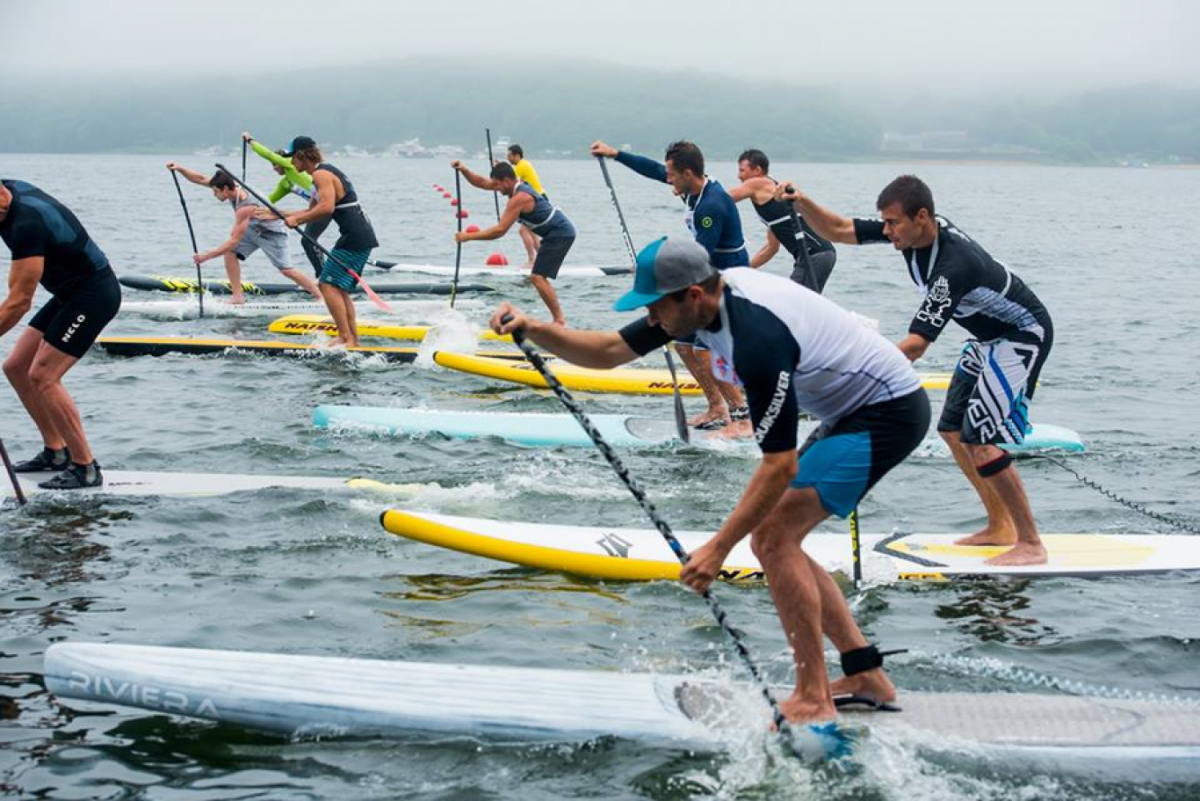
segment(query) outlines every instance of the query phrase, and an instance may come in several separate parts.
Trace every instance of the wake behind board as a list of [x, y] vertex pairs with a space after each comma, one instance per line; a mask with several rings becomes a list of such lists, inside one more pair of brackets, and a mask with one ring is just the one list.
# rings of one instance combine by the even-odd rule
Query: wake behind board
[[[46, 689], [59, 697], [241, 725], [294, 737], [466, 737], [503, 742], [585, 742], [601, 737], [617, 737], [649, 746], [716, 752], [767, 738], [767, 710], [756, 690], [744, 684], [696, 676], [429, 663], [92, 643], [54, 643], [43, 657]], [[1044, 694], [902, 693], [900, 713], [844, 711], [837, 723], [794, 725], [799, 752], [810, 761], [851, 756], [864, 735], [900, 742], [920, 741], [921, 748], [999, 760], [1025, 771], [1035, 762], [1094, 774], [1100, 766], [1111, 777], [1141, 771], [1160, 780], [1189, 780], [1200, 774], [1200, 718], [1194, 705], [1183, 702], [1108, 699]]]
[[[633, 270], [628, 266], [584, 265], [569, 265], [559, 268], [558, 277], [589, 278], [600, 278], [630, 274]], [[517, 266], [464, 266], [457, 270], [458, 274], [464, 276], [482, 276], [524, 279], [530, 276], [531, 270]], [[456, 274], [455, 266], [411, 263], [393, 263], [388, 269], [393, 272], [410, 272], [452, 277]]]
[[[246, 353], [276, 356], [303, 357], [339, 356], [350, 353], [377, 356], [391, 362], [408, 363], [415, 361], [419, 353], [419, 348], [365, 346], [354, 348], [324, 348], [317, 345], [283, 341], [191, 338], [185, 337], [101, 337], [96, 340], [97, 346], [111, 355], [128, 357], [176, 354], [200, 355]], [[507, 359], [520, 360], [524, 358], [520, 352], [506, 353], [499, 351], [487, 351], [487, 359], [502, 362]]]
[[[483, 412], [323, 405], [313, 411], [313, 425], [319, 428], [357, 429], [403, 436], [425, 436], [434, 434], [463, 439], [495, 437], [522, 445], [550, 447], [590, 447], [594, 443], [570, 414]], [[647, 447], [680, 444], [674, 420], [612, 414], [594, 414], [588, 416], [609, 444], [627, 447]], [[1059, 426], [1035, 425], [1022, 444], [1005, 446], [1008, 451], [1021, 452], [1055, 449], [1083, 452], [1084, 446], [1076, 432]], [[725, 449], [741, 446], [753, 450], [753, 440], [733, 440], [719, 436], [719, 432], [692, 431], [691, 444]], [[802, 441], [817, 425], [813, 420], [800, 422], [799, 434]]]
[[[331, 336], [338, 336], [337, 324], [330, 317], [323, 315], [295, 314], [282, 317], [271, 322], [268, 327], [269, 332], [292, 335], [307, 335], [315, 333], [321, 333]], [[423, 341], [431, 330], [430, 326], [418, 325], [400, 325], [360, 319], [357, 322], [357, 331], [360, 337], [372, 337], [419, 341]], [[513, 342], [511, 335], [499, 335], [490, 330], [484, 329], [479, 334], [479, 340], [490, 341]]]
[[[161, 276], [124, 275], [119, 278], [121, 284], [132, 289], [178, 293], [196, 293], [199, 286], [195, 280], [175, 277]], [[371, 288], [378, 294], [419, 294], [450, 295], [453, 284], [446, 282], [372, 283]], [[305, 292], [302, 288], [293, 283], [258, 283], [242, 281], [243, 292], [247, 295], [277, 295]], [[211, 294], [224, 295], [233, 294], [228, 280], [204, 282], [204, 291]], [[459, 283], [457, 292], [495, 292], [495, 288], [479, 284]]]
[[[288, 314], [321, 318], [326, 314], [325, 304], [312, 301], [289, 301], [255, 300], [236, 305], [217, 297], [205, 297], [203, 313], [205, 318], [238, 318], [271, 317]], [[182, 299], [145, 301], [122, 300], [120, 315], [135, 315], [158, 319], [171, 320], [194, 319], [200, 316], [196, 298]], [[445, 300], [429, 300], [395, 299], [390, 302], [398, 315], [406, 315], [418, 319], [432, 319], [443, 313], [449, 308]], [[457, 299], [456, 309], [482, 309], [485, 304], [477, 299]], [[358, 314], [382, 314], [377, 307], [363, 300], [355, 304]]]
[[[566, 388], [573, 391], [622, 394], [673, 394], [673, 385], [670, 372], [666, 369], [620, 368], [605, 370], [592, 369], [561, 363], [552, 368], [553, 373]], [[471, 374], [529, 386], [545, 388], [547, 384], [533, 365], [523, 361], [500, 362], [489, 358], [475, 355], [438, 351], [433, 356], [440, 366]], [[926, 374], [921, 376], [923, 386], [927, 389], [947, 389], [950, 378], [950, 374]], [[693, 396], [702, 394], [699, 384], [685, 373], [679, 372], [678, 383], [681, 394]]]
[[[205, 497], [272, 489], [298, 489], [325, 492], [365, 491], [401, 495], [412, 495], [420, 489], [420, 484], [391, 484], [363, 478], [348, 478], [236, 474], [104, 470], [105, 483], [101, 487], [71, 490], [45, 490], [37, 485], [55, 475], [51, 472], [17, 474], [26, 497], [49, 496], [69, 498], [100, 495], [121, 496]], [[6, 481], [0, 487], [0, 500], [14, 497], [11, 485]]]
[[[953, 544], [965, 534], [902, 534], [860, 534], [864, 576], [875, 581], [942, 579], [987, 576], [1050, 577], [1091, 577], [1200, 571], [1200, 537], [1176, 535], [1111, 534], [1042, 534], [1051, 561], [1044, 565], [1004, 568], [985, 564], [985, 560], [1006, 550], [1001, 546], [968, 547]], [[536, 524], [439, 515], [390, 509], [381, 515], [381, 524], [391, 533], [420, 542], [520, 566], [593, 578], [632, 581], [679, 580], [680, 564], [657, 530]], [[838, 533], [813, 533], [804, 539], [804, 552], [828, 569], [850, 570], [852, 554], [849, 536]], [[732, 582], [760, 581], [765, 577], [746, 537], [731, 552], [717, 578]], [[708, 541], [712, 532], [674, 531], [677, 538], [689, 553]]]

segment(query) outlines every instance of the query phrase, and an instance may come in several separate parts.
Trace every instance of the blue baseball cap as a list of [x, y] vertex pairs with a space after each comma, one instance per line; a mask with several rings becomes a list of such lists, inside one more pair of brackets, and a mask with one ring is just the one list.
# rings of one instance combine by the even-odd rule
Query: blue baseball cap
[[617, 311], [630, 311], [652, 304], [668, 294], [701, 283], [718, 272], [711, 264], [709, 254], [701, 245], [690, 239], [664, 237], [643, 248], [637, 256], [633, 289], [622, 296], [615, 302], [613, 308]]
[[306, 136], [297, 136], [292, 140], [290, 148], [284, 155], [289, 158], [295, 155], [299, 150], [305, 150], [317, 147], [317, 143], [313, 138]]

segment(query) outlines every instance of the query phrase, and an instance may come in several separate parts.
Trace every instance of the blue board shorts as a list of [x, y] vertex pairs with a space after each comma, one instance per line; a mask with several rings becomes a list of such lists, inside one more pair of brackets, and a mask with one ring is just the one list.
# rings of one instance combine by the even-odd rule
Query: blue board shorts
[[325, 262], [319, 277], [319, 281], [347, 292], [356, 291], [359, 281], [348, 271], [352, 270], [361, 276], [370, 254], [370, 249], [360, 251], [335, 248]]
[[820, 425], [799, 449], [797, 477], [789, 485], [795, 489], [815, 488], [823, 507], [832, 514], [847, 517], [876, 482], [906, 458], [923, 440], [928, 432], [931, 416], [929, 400], [924, 388], [904, 396], [862, 407], [839, 420], [832, 426]]

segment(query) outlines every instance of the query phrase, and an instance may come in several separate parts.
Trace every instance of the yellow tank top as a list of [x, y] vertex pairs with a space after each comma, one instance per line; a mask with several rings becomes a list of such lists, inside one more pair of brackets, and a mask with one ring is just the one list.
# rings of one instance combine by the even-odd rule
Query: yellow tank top
[[514, 170], [518, 179], [527, 184], [540, 194], [545, 194], [545, 193], [535, 169], [527, 159], [523, 159], [514, 166]]

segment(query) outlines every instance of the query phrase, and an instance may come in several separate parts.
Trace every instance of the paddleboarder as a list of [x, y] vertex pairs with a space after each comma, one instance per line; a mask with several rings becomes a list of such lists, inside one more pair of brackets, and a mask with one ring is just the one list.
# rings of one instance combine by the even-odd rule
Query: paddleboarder
[[193, 260], [197, 266], [218, 257], [223, 259], [231, 290], [231, 305], [245, 304], [240, 263], [260, 249], [275, 268], [283, 275], [311, 294], [317, 301], [322, 299], [315, 282], [299, 270], [292, 267], [287, 231], [283, 223], [269, 211], [259, 205], [226, 174], [220, 171], [209, 177], [174, 162], [168, 162], [167, 168], [181, 175], [192, 183], [208, 187], [219, 202], [232, 204], [234, 211], [234, 224], [228, 239], [220, 245], [208, 251], [194, 254]]
[[820, 236], [842, 244], [891, 243], [903, 256], [910, 276], [924, 298], [899, 348], [911, 360], [920, 359], [952, 319], [971, 334], [959, 357], [937, 428], [987, 510], [987, 525], [980, 531], [957, 542], [963, 545], [1009, 545], [1008, 551], [987, 560], [989, 564], [1006, 566], [1044, 564], [1047, 560], [1028, 497], [1011, 456], [998, 446], [1021, 443], [1029, 430], [1028, 407], [1053, 341], [1053, 324], [1045, 305], [1023, 281], [946, 218], [936, 214], [931, 189], [915, 175], [901, 175], [886, 186], [876, 200], [880, 220], [845, 218], [823, 207], [786, 181], [777, 189], [777, 199], [790, 200]]
[[[292, 194], [303, 200], [306, 204], [310, 203], [314, 194], [312, 177], [307, 173], [297, 170], [284, 149], [272, 150], [254, 139], [249, 132], [243, 132], [243, 138], [255, 153], [269, 162], [280, 179], [275, 188], [267, 198], [272, 204], [276, 204], [286, 196]], [[301, 237], [301, 244], [306, 257], [314, 269], [315, 275], [318, 279], [324, 265], [324, 256], [315, 244], [331, 222], [331, 218], [326, 217], [309, 222], [303, 230], [307, 237]]]
[[497, 225], [472, 233], [464, 231], [455, 233], [455, 241], [460, 242], [495, 240], [505, 235], [515, 222], [542, 238], [532, 263], [531, 282], [549, 311], [555, 324], [562, 326], [566, 323], [557, 295], [551, 283], [556, 277], [576, 238], [576, 230], [570, 219], [538, 190], [518, 177], [511, 163], [498, 162], [491, 169], [489, 178], [473, 172], [457, 159], [451, 164], [472, 186], [504, 195], [508, 200]]
[[[735, 545], [748, 535], [764, 571], [796, 663], [797, 687], [781, 705], [790, 720], [828, 719], [836, 715], [833, 694], [849, 693], [880, 704], [894, 700], [897, 692], [882, 670], [881, 652], [862, 637], [841, 591], [823, 567], [801, 550], [805, 536], [830, 514], [847, 517], [873, 485], [919, 446], [930, 422], [929, 401], [911, 364], [892, 344], [831, 301], [784, 278], [740, 267], [719, 271], [704, 248], [683, 238], [665, 238], [649, 245], [638, 255], [633, 288], [614, 304], [619, 312], [647, 307], [648, 315], [618, 331], [569, 330], [531, 319], [504, 302], [490, 321], [499, 334], [521, 329], [531, 341], [577, 365], [602, 369], [624, 364], [688, 333], [710, 349], [716, 376], [741, 382], [747, 396], [754, 433], [763, 457], [734, 510], [713, 538], [692, 553], [681, 578], [697, 592], [708, 588]], [[830, 685], [826, 676], [822, 648], [822, 630], [838, 648], [845, 677]], [[820, 427], [797, 449], [797, 430], [801, 409], [820, 420]]]
[[[835, 265], [837, 256], [834, 246], [814, 233], [801, 216], [796, 215], [799, 227], [794, 222], [791, 205], [774, 197], [779, 183], [769, 175], [770, 160], [762, 150], [748, 149], [738, 157], [738, 177], [741, 183], [728, 191], [736, 203], [749, 199], [758, 217], [767, 229], [766, 240], [762, 248], [750, 258], [750, 267], [759, 268], [769, 262], [778, 252], [781, 244], [792, 257], [793, 265], [791, 280], [821, 293]], [[800, 247], [806, 248], [812, 271], [811, 275], [806, 271]]]
[[307, 210], [290, 214], [286, 218], [287, 227], [296, 228], [312, 221], [330, 218], [337, 224], [340, 235], [320, 274], [320, 292], [340, 332], [333, 343], [353, 347], [359, 347], [354, 303], [349, 293], [355, 289], [369, 258], [371, 251], [378, 243], [372, 224], [362, 208], [353, 184], [340, 169], [326, 162], [315, 140], [306, 136], [297, 136], [286, 154], [297, 170], [310, 174], [314, 185], [314, 195]]
[[[664, 163], [619, 150], [601, 141], [591, 144], [591, 155], [613, 159], [647, 178], [671, 185], [686, 207], [685, 223], [695, 238], [712, 256], [713, 264], [719, 269], [750, 265], [743, 237], [740, 218], [734, 201], [720, 183], [706, 175], [703, 152], [693, 143], [685, 141], [672, 142], [666, 149]], [[741, 393], [734, 384], [714, 378], [706, 357], [696, 352], [695, 338], [690, 336], [676, 343], [676, 349], [704, 393], [708, 406], [706, 411], [687, 422], [700, 430], [722, 429], [725, 436], [749, 436], [751, 431], [747, 408]]]
[[[508, 147], [506, 156], [508, 163], [512, 165], [518, 180], [528, 185], [537, 193], [548, 199], [535, 168], [524, 156], [523, 148], [517, 144], [513, 144]], [[541, 237], [527, 226], [522, 225], [519, 229], [519, 235], [526, 249], [528, 258], [526, 268], [532, 268], [540, 245]]]
[[39, 283], [52, 297], [32, 317], [3, 364], [4, 373], [41, 434], [44, 449], [36, 456], [13, 466], [16, 473], [54, 472], [58, 475], [38, 484], [45, 489], [64, 490], [101, 486], [104, 479], [85, 434], [79, 410], [62, 383], [65, 374], [84, 356], [106, 325], [118, 314], [122, 291], [108, 260], [78, 219], [65, 205], [35, 186], [24, 181], [0, 179], [0, 237], [11, 251], [7, 296], [0, 306], [0, 337], [13, 328], [30, 308]]

